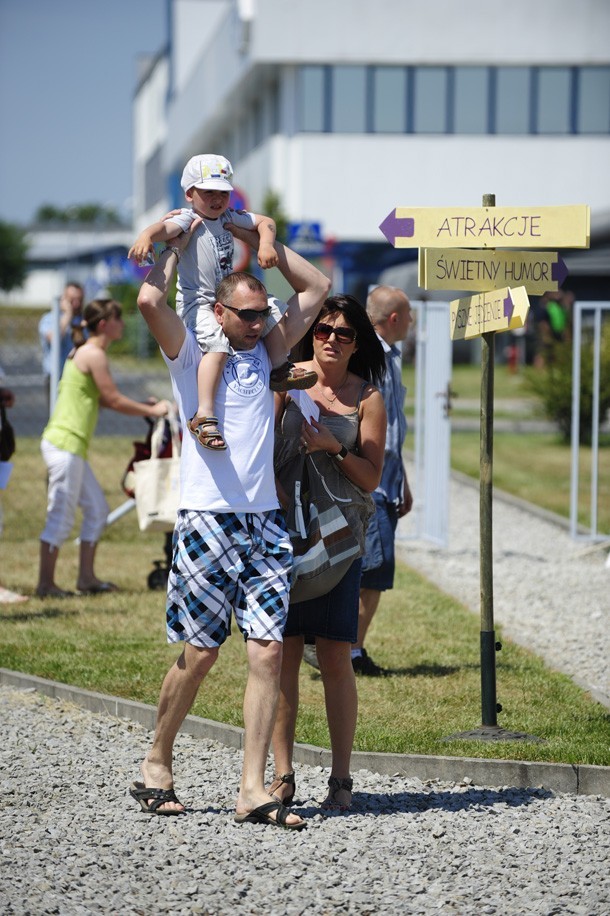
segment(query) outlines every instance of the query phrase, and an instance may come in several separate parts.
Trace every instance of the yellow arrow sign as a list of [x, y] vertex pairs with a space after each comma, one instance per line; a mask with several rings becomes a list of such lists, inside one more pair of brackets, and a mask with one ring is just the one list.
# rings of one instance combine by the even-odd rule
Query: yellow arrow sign
[[561, 257], [554, 252], [486, 251], [466, 249], [421, 249], [419, 255], [419, 286], [426, 289], [443, 289], [477, 291], [485, 291], [503, 286], [523, 285], [529, 295], [541, 295], [548, 291], [557, 291], [567, 275], [567, 269]]
[[452, 340], [474, 338], [488, 332], [510, 330], [524, 326], [529, 308], [529, 300], [524, 286], [512, 289], [505, 288], [455, 300], [450, 303], [450, 335]]
[[502, 207], [484, 208], [420, 208], [398, 207], [388, 215], [379, 228], [394, 247], [401, 248], [441, 247], [490, 248], [588, 248], [590, 243], [590, 208], [584, 205], [573, 206], [506, 208]]

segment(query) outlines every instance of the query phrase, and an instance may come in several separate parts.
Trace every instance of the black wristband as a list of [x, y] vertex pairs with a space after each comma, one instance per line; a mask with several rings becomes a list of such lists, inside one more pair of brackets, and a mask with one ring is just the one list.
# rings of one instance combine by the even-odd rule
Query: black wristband
[[326, 452], [328, 457], [337, 461], [342, 462], [346, 457], [349, 453], [347, 448], [342, 444], [340, 450], [337, 454], [333, 454]]

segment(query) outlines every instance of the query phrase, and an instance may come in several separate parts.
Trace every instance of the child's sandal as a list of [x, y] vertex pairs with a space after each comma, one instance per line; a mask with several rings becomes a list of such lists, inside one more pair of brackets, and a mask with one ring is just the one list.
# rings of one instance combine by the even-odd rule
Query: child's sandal
[[[218, 418], [213, 416], [205, 417], [194, 416], [188, 423], [189, 430], [203, 447], [213, 450], [225, 450], [227, 447], [225, 440], [218, 428]], [[215, 440], [216, 444], [212, 444]]]
[[283, 365], [272, 370], [270, 374], [270, 390], [277, 392], [283, 392], [292, 389], [296, 389], [303, 390], [311, 388], [317, 382], [318, 376], [315, 371], [295, 367], [293, 363], [286, 361]]

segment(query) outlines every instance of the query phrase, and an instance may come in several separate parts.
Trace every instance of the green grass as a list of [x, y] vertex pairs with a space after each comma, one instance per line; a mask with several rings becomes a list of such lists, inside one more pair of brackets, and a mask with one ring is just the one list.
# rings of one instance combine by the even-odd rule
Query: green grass
[[[376, 660], [395, 673], [388, 679], [359, 679], [360, 712], [355, 747], [361, 750], [550, 761], [583, 764], [610, 765], [607, 710], [593, 701], [566, 676], [549, 671], [539, 659], [497, 633], [503, 644], [497, 663], [498, 698], [504, 709], [497, 719], [503, 728], [544, 738], [546, 743], [445, 741], [445, 737], [480, 726], [479, 618], [405, 566], [399, 568], [395, 590], [384, 595], [368, 639]], [[163, 592], [149, 592], [145, 581], [154, 559], [162, 559], [163, 534], [140, 534], [133, 512], [109, 528], [98, 549], [98, 573], [116, 581], [124, 589], [122, 593], [60, 601], [31, 599], [26, 605], [0, 605], [0, 666], [155, 705], [164, 673], [180, 650], [165, 643]], [[45, 506], [45, 471], [35, 439], [19, 439], [13, 479], [2, 496], [6, 528], [0, 544], [2, 583], [11, 587], [33, 592], [37, 571], [38, 537], [43, 525]], [[193, 713], [235, 725], [242, 725], [242, 698], [246, 671], [243, 641], [236, 635], [229, 640], [198, 697]], [[301, 706], [297, 729], [297, 741], [328, 747], [321, 680], [318, 673], [304, 665], [300, 674]], [[99, 438], [94, 441], [93, 465], [113, 508], [124, 500], [117, 483], [132, 450], [129, 440]], [[77, 549], [70, 539], [63, 547], [58, 564], [58, 584], [74, 587]]]

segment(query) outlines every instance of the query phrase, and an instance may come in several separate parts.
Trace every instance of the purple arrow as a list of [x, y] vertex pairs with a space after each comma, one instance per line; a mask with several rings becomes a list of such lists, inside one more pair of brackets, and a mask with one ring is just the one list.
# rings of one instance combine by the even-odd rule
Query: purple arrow
[[552, 263], [551, 268], [551, 276], [552, 280], [556, 281], [560, 288], [568, 273], [567, 267], [560, 255], [557, 255], [557, 262]]
[[402, 237], [410, 238], [414, 236], [415, 231], [414, 218], [396, 218], [396, 210], [393, 210], [386, 218], [379, 227], [381, 231], [392, 246], [395, 246], [397, 238]]
[[514, 309], [514, 305], [509, 291], [508, 295], [503, 302], [504, 316], [510, 323]]

